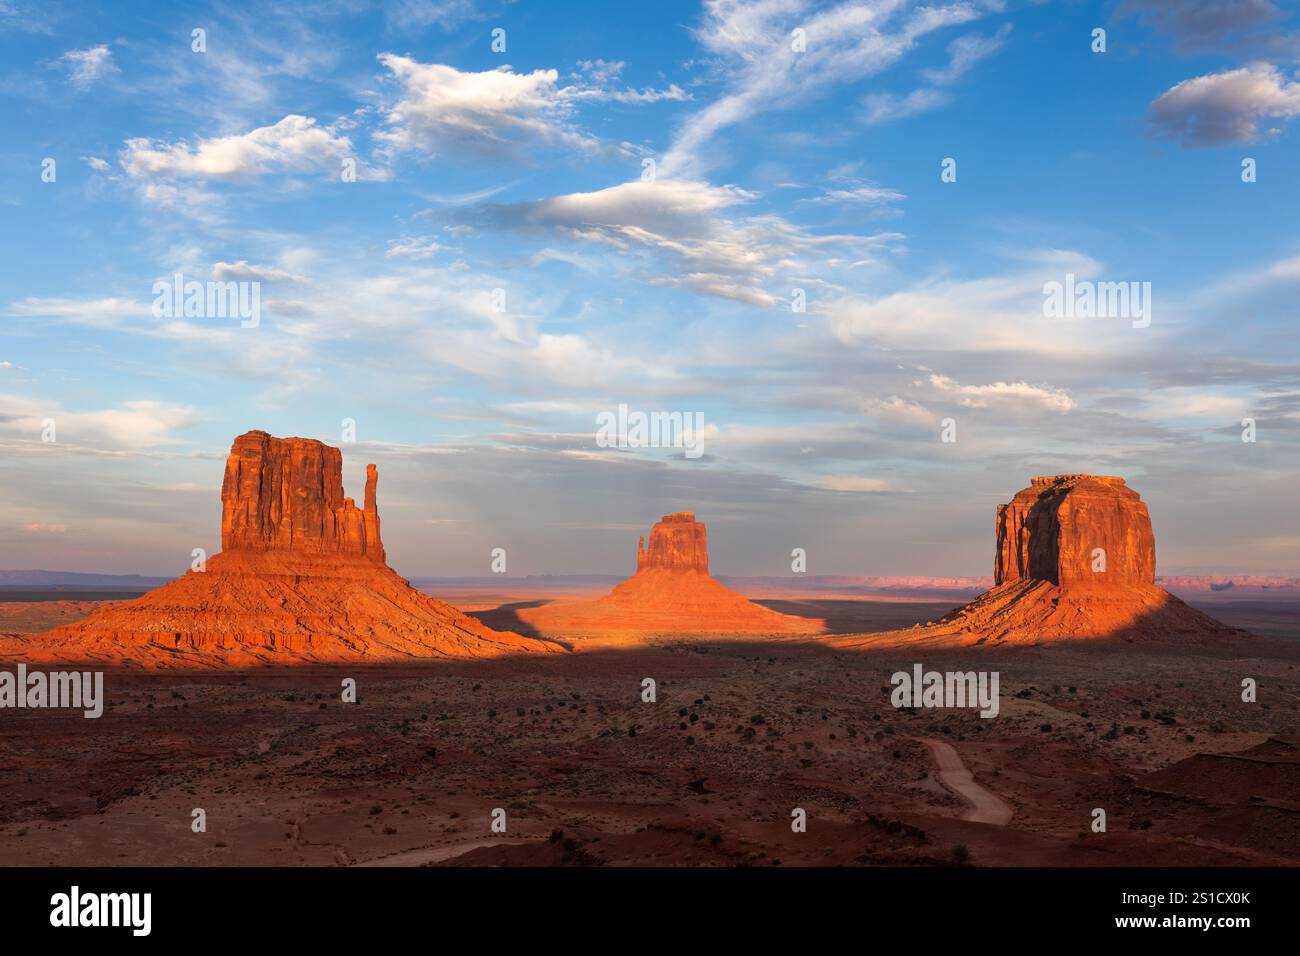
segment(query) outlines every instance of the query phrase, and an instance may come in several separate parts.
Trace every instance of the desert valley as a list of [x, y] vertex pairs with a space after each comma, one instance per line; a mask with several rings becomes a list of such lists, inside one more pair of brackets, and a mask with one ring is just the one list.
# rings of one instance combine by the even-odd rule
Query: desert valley
[[[979, 582], [734, 581], [730, 588], [711, 574], [706, 526], [687, 510], [665, 514], [629, 552], [629, 577], [620, 583], [450, 580], [428, 595], [389, 568], [380, 535], [377, 470], [370, 465], [362, 507], [343, 495], [339, 449], [255, 431], [237, 437], [226, 462], [221, 504], [222, 552], [182, 577], [128, 600], [48, 590], [0, 604], [0, 669], [103, 671], [105, 702], [97, 720], [66, 709], [9, 710], [0, 726], [0, 862], [46, 864], [439, 866], [466, 865], [1293, 865], [1300, 862], [1300, 600], [1284, 582], [1244, 584], [1245, 598], [1175, 580], [1187, 603], [1157, 584], [1153, 524], [1141, 497], [1120, 478], [1073, 474], [1038, 477], [995, 512], [993, 585], [978, 593]], [[897, 700], [898, 674], [997, 675], [995, 717], [938, 697]]]

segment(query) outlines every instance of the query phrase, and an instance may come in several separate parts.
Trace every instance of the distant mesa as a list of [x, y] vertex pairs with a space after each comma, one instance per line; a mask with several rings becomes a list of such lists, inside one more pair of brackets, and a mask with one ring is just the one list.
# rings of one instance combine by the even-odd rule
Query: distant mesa
[[644, 536], [638, 539], [637, 572], [654, 568], [678, 571], [690, 571], [708, 575], [707, 534], [705, 526], [696, 520], [692, 512], [676, 512], [665, 516], [652, 528], [650, 546], [646, 548]]
[[343, 495], [341, 450], [307, 438], [275, 438], [262, 431], [251, 431], [234, 439], [222, 488], [222, 552], [207, 559], [205, 571], [192, 571], [134, 600], [103, 607], [82, 621], [33, 637], [12, 655], [31, 660], [99, 661], [146, 667], [230, 667], [285, 663], [382, 662], [430, 658], [472, 658], [564, 650], [560, 645], [491, 629], [447, 604], [415, 590], [386, 564], [377, 505], [378, 469], [369, 464], [363, 507]]
[[835, 643], [843, 645], [921, 644], [938, 646], [1038, 644], [1063, 640], [1105, 640], [1196, 642], [1246, 637], [1246, 632], [1227, 627], [1155, 585], [1155, 540], [1147, 507], [1121, 477], [1077, 474], [1036, 477], [1007, 504], [997, 506], [994, 587], [934, 623], [913, 630], [838, 638]]
[[599, 600], [548, 605], [518, 611], [521, 619], [542, 633], [783, 634], [816, 634], [824, 630], [824, 621], [782, 614], [754, 603], [709, 576], [706, 527], [690, 512], [675, 512], [665, 516], [652, 527], [648, 544], [644, 536], [638, 539], [636, 573]]

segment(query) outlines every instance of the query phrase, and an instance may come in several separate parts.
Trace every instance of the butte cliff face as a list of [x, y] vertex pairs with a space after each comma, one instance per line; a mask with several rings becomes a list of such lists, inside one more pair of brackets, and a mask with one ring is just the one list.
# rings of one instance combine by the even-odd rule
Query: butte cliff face
[[1096, 640], [1210, 642], [1247, 636], [1244, 632], [1224, 626], [1155, 585], [1155, 539], [1147, 507], [1121, 477], [1064, 474], [1038, 477], [996, 511], [995, 586], [938, 621], [912, 630], [834, 639], [836, 644], [861, 646], [912, 645], [950, 646], [1047, 643], [1062, 640]]
[[404, 661], [422, 658], [488, 657], [519, 653], [562, 651], [558, 645], [491, 629], [445, 603], [413, 589], [385, 563], [377, 505], [377, 468], [368, 464], [364, 505], [360, 509], [343, 493], [340, 450], [306, 438], [277, 439], [259, 430], [235, 438], [226, 466], [222, 492], [222, 552], [209, 558], [203, 571], [194, 570], [138, 599], [105, 606], [80, 622], [31, 638], [17, 654], [27, 660], [95, 661], [141, 667], [244, 666], [264, 664]]
[[545, 606], [519, 611], [521, 618], [543, 633], [621, 634], [636, 633], [686, 634], [814, 634], [823, 631], [824, 621], [784, 615], [752, 602], [712, 578], [708, 572], [707, 531], [691, 512], [676, 512], [665, 516], [651, 528], [648, 545], [644, 536], [638, 540], [636, 573], [599, 600]]
[[692, 512], [676, 512], [665, 516], [652, 527], [649, 548], [645, 546], [644, 535], [638, 540], [637, 571], [655, 568], [678, 571], [692, 571], [708, 575], [707, 534], [705, 526], [696, 520]]
[[222, 489], [222, 547], [225, 552], [283, 552], [301, 555], [346, 555], [363, 557], [383, 565], [385, 559], [377, 507], [377, 467], [368, 464], [364, 507], [358, 510], [353, 499], [345, 496], [341, 477], [342, 451], [317, 441], [299, 438], [278, 439], [258, 430], [236, 437], [228, 457]]
[[1070, 474], [1036, 477], [1006, 505], [998, 505], [996, 521], [997, 547], [995, 562], [995, 585], [1021, 580], [1047, 581], [1067, 590], [1155, 585], [1155, 544], [1149, 513], [1141, 498], [1118, 477]]

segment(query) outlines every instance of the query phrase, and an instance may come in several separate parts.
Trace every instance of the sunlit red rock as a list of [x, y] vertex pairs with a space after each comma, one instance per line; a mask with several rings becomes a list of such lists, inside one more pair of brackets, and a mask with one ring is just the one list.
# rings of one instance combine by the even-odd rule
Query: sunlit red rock
[[19, 650], [26, 660], [101, 661], [149, 667], [224, 666], [308, 662], [377, 662], [430, 658], [493, 657], [507, 654], [562, 651], [558, 645], [491, 629], [447, 604], [415, 590], [385, 563], [377, 505], [377, 468], [369, 464], [363, 509], [343, 494], [340, 450], [306, 438], [276, 439], [259, 430], [236, 437], [227, 462], [222, 492], [222, 552], [207, 560], [205, 570], [195, 570], [137, 599], [107, 606], [81, 621], [32, 638]]
[[782, 614], [752, 602], [709, 576], [706, 527], [690, 512], [675, 512], [665, 516], [652, 527], [648, 546], [643, 536], [637, 543], [637, 572], [599, 600], [549, 605], [519, 611], [520, 618], [543, 634], [610, 634], [633, 633], [679, 634], [813, 634], [822, 632], [824, 621]]
[[1068, 474], [1036, 477], [1007, 504], [996, 507], [995, 586], [934, 623], [906, 631], [836, 638], [832, 642], [842, 646], [944, 646], [1048, 643], [1063, 640], [1104, 640], [1192, 642], [1217, 641], [1245, 636], [1243, 631], [1226, 627], [1155, 585], [1155, 538], [1146, 506], [1121, 477]]
[[652, 527], [649, 547], [645, 547], [645, 540], [643, 536], [638, 541], [637, 572], [654, 568], [678, 571], [693, 571], [708, 575], [707, 535], [705, 526], [696, 520], [692, 512], [676, 512], [665, 516]]
[[1150, 518], [1146, 506], [1120, 477], [1071, 474], [1037, 477], [1007, 504], [997, 506], [997, 554], [995, 564], [995, 586], [1018, 580], [1042, 580], [1066, 589], [1154, 585], [1155, 576], [1155, 546]]

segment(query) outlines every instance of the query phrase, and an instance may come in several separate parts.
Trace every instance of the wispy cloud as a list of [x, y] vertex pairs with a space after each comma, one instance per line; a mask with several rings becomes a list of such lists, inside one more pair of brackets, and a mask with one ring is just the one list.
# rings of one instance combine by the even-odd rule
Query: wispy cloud
[[68, 73], [69, 82], [78, 89], [85, 90], [112, 74], [119, 71], [113, 61], [111, 49], [105, 44], [85, 49], [68, 51], [59, 58]]

